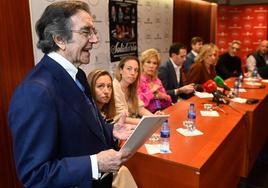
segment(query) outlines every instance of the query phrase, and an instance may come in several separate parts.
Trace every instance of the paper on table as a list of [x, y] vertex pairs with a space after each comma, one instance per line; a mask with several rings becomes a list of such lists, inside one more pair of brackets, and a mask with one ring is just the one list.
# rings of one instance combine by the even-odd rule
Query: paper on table
[[219, 113], [216, 111], [200, 111], [201, 115], [204, 116], [215, 117], [219, 117]]
[[268, 83], [268, 79], [262, 79], [262, 82], [267, 83]]
[[245, 84], [253, 86], [260, 86], [261, 84], [262, 83], [254, 82], [245, 82]]
[[197, 97], [202, 98], [213, 98], [213, 95], [209, 93], [205, 92], [201, 92], [195, 91], [195, 93], [194, 93]]
[[239, 88], [239, 92], [246, 92], [246, 89], [242, 88]]
[[[148, 153], [148, 154], [153, 155], [154, 154], [161, 153], [160, 150], [160, 144], [145, 144], [145, 147]], [[171, 153], [171, 150], [167, 151], [169, 152], [165, 152], [167, 153]]]
[[189, 129], [177, 128], [179, 129], [176, 129], [179, 133], [185, 136], [194, 136], [203, 135], [203, 132], [200, 131], [196, 129], [192, 131], [187, 130]]
[[236, 97], [232, 99], [231, 100], [231, 101], [239, 103], [246, 103], [247, 99], [243, 98]]

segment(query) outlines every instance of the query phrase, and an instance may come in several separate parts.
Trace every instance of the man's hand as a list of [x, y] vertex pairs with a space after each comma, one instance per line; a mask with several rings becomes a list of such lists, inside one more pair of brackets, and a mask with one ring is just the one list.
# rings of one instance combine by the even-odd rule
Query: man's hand
[[122, 164], [123, 163], [129, 159], [130, 155], [130, 153], [122, 151], [120, 151], [118, 152], [112, 149], [110, 149], [101, 152], [96, 155], [97, 157], [98, 168], [100, 172], [117, 172]]
[[194, 84], [189, 84], [184, 86], [183, 86], [179, 88], [180, 93], [179, 91], [179, 93], [189, 94], [194, 92]]
[[129, 125], [130, 124], [125, 124], [125, 120], [127, 115], [126, 113], [122, 113], [120, 118], [117, 123], [114, 124], [113, 132], [113, 136], [118, 139], [122, 140], [126, 140], [132, 132], [133, 130], [133, 126]]

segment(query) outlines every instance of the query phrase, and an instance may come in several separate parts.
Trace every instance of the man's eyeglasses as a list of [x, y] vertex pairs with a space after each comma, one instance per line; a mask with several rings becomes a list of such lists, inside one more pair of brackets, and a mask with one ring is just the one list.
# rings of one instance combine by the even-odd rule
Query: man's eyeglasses
[[83, 36], [87, 38], [92, 38], [93, 36], [97, 34], [97, 30], [94, 28], [89, 28], [91, 29], [87, 29], [75, 30], [69, 30], [75, 33], [78, 33]]

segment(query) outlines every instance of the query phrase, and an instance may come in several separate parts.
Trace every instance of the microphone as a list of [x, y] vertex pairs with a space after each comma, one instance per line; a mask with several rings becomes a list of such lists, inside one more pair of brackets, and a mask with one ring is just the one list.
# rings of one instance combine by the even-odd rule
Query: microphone
[[219, 76], [216, 76], [214, 79], [214, 80], [218, 87], [220, 87], [224, 89], [225, 90], [230, 91], [230, 88], [225, 84], [223, 79]]
[[206, 92], [211, 93], [212, 93], [214, 97], [213, 100], [214, 101], [219, 105], [221, 103], [225, 104], [229, 104], [230, 100], [230, 99], [227, 98], [224, 93], [221, 92], [217, 90], [217, 85], [213, 80], [209, 80], [203, 84], [203, 87]]

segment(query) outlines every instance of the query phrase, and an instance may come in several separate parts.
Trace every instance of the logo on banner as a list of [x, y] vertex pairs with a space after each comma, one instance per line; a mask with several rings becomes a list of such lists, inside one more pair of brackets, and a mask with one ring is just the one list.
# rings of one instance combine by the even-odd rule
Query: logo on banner
[[234, 25], [227, 27], [230, 29], [241, 29], [241, 26], [236, 25], [238, 24], [232, 24]]
[[252, 20], [254, 17], [248, 15], [248, 16], [242, 18], [245, 20]]
[[247, 38], [248, 39], [244, 39], [243, 44], [246, 45], [250, 45], [251, 43], [251, 39]]
[[245, 23], [244, 25], [244, 29], [250, 30], [252, 28], [252, 24], [250, 23]]
[[149, 17], [147, 17], [146, 22], [145, 20], [144, 24], [152, 24], [153, 23]]
[[160, 34], [158, 33], [157, 33], [154, 39], [157, 40], [161, 40], [162, 38]]
[[260, 7], [259, 9], [255, 10], [254, 11], [254, 12], [259, 13], [267, 13], [268, 11], [268, 10], [264, 9], [264, 7]]
[[243, 36], [252, 36], [254, 34], [250, 32], [245, 32], [247, 33], [242, 33]]
[[231, 19], [234, 21], [239, 21], [240, 20], [239, 16], [235, 16]]
[[239, 33], [237, 32], [232, 32], [232, 34], [230, 34], [234, 37], [238, 37], [239, 35]]
[[221, 46], [225, 46], [227, 44], [226, 40], [222, 39], [219, 40], [219, 45]]
[[220, 32], [218, 35], [222, 37], [224, 37], [228, 35], [228, 34], [224, 32]]
[[248, 48], [242, 48], [242, 51], [245, 52], [252, 52], [253, 50], [253, 49], [246, 47]]
[[264, 32], [262, 31], [258, 31], [257, 33], [256, 31], [256, 36], [260, 38], [264, 37]]
[[268, 27], [266, 26], [265, 26], [261, 23], [259, 23], [258, 26], [255, 26], [252, 28], [257, 29], [266, 29]]
[[257, 18], [258, 21], [262, 21], [266, 19], [265, 18], [264, 15], [258, 15]]
[[245, 12], [248, 13], [252, 13], [253, 12], [253, 8], [248, 7], [248, 8], [245, 9]]

